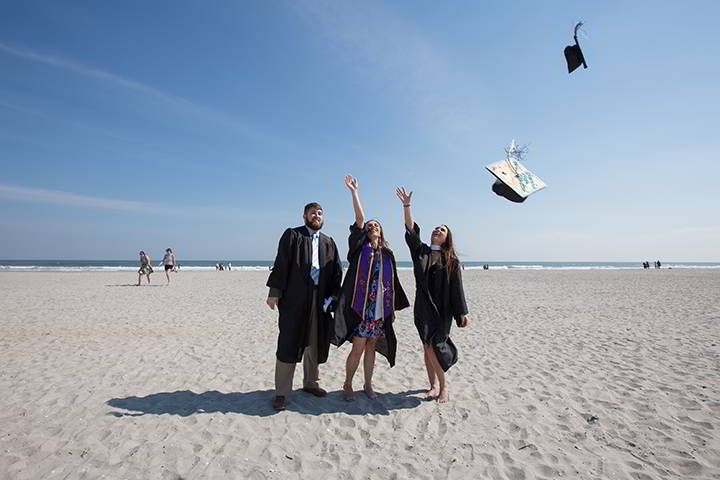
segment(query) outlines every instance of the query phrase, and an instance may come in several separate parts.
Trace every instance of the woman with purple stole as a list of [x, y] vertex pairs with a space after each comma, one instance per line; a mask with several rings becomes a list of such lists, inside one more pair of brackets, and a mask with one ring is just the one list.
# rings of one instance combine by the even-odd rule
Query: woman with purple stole
[[398, 280], [394, 255], [384, 237], [382, 227], [377, 220], [366, 221], [359, 197], [357, 179], [347, 174], [344, 182], [351, 192], [356, 221], [350, 227], [348, 260], [349, 267], [343, 283], [335, 315], [335, 336], [331, 342], [339, 347], [346, 341], [352, 342], [352, 349], [346, 361], [346, 378], [343, 388], [346, 401], [354, 401], [353, 378], [362, 357], [364, 373], [364, 392], [371, 399], [378, 397], [371, 386], [376, 351], [386, 357], [391, 367], [395, 364], [397, 341], [393, 327], [395, 312], [409, 306], [408, 300]]
[[448, 385], [446, 373], [458, 360], [458, 351], [450, 337], [451, 326], [454, 318], [458, 327], [463, 328], [469, 326], [468, 311], [464, 294], [460, 264], [454, 249], [452, 233], [446, 225], [439, 225], [432, 231], [429, 245], [422, 242], [419, 235], [421, 230], [413, 220], [411, 206], [412, 192], [406, 192], [404, 188], [398, 188], [395, 192], [403, 204], [406, 230], [405, 236], [411, 255], [416, 286], [414, 309], [414, 321], [424, 348], [424, 359], [430, 385], [427, 395], [427, 399], [436, 399], [440, 404], [449, 401]]

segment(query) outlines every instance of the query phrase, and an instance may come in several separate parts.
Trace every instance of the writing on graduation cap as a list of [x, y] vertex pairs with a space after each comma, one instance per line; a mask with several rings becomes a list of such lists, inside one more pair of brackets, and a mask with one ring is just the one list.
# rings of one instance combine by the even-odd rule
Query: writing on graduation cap
[[486, 166], [487, 170], [497, 178], [492, 187], [492, 191], [508, 200], [517, 203], [521, 203], [525, 201], [528, 196], [546, 187], [546, 184], [536, 175], [525, 167], [521, 162], [524, 156], [528, 151], [528, 146], [518, 147], [513, 139], [510, 146], [505, 150], [506, 154], [505, 159]]

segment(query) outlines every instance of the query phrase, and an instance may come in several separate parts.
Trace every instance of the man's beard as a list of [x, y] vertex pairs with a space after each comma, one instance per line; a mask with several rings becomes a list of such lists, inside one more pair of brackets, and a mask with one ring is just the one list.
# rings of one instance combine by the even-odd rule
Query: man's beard
[[308, 219], [305, 219], [305, 225], [309, 228], [315, 230], [319, 230], [322, 228], [324, 221], [321, 219], [317, 219], [318, 224], [316, 225], [312, 224]]

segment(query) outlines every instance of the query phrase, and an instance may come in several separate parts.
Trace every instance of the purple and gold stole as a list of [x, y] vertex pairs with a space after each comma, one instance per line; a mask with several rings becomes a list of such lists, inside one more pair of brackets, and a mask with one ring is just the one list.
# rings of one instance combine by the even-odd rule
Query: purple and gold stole
[[[365, 309], [367, 305], [371, 274], [373, 250], [369, 241], [363, 245], [356, 272], [352, 305], [352, 309], [359, 315], [361, 319], [365, 318]], [[394, 306], [394, 273], [390, 256], [382, 253], [382, 249], [378, 249], [381, 261], [381, 272], [380, 276], [382, 283], [383, 300], [383, 318], [387, 319], [392, 317]]]

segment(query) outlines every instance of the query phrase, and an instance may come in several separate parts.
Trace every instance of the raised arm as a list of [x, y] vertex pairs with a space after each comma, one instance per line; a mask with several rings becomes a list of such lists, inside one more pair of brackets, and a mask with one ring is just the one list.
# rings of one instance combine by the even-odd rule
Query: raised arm
[[411, 203], [412, 191], [408, 193], [403, 186], [396, 188], [396, 194], [398, 198], [402, 201], [404, 209], [404, 218], [405, 224], [408, 229], [412, 231], [414, 226], [414, 222], [412, 216]]
[[357, 179], [350, 175], [345, 175], [345, 184], [352, 193], [352, 200], [356, 218], [356, 226], [360, 229], [364, 228], [364, 213], [360, 202], [358, 190], [358, 184]]

